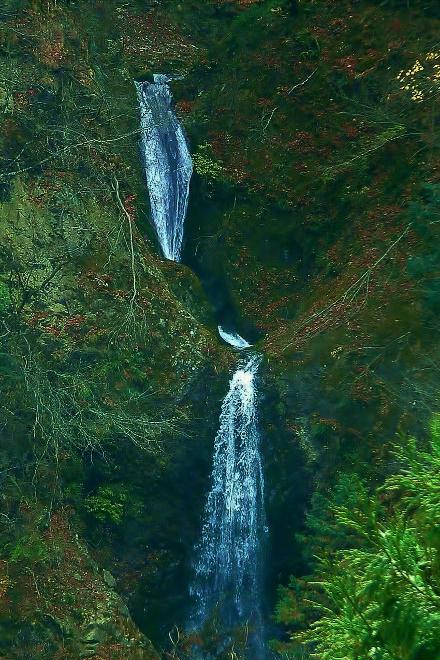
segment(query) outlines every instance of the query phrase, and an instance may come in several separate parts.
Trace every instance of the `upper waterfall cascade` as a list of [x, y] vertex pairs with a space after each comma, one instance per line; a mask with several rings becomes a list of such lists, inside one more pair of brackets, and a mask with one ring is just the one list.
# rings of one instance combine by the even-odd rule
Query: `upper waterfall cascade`
[[254, 658], [264, 658], [261, 606], [262, 553], [262, 540], [265, 533], [264, 483], [260, 449], [260, 435], [258, 430], [256, 378], [261, 358], [255, 354], [240, 362], [230, 382], [228, 392], [222, 404], [219, 429], [215, 439], [210, 491], [206, 501], [201, 539], [196, 549], [195, 574], [190, 590], [195, 602], [195, 610], [191, 624], [195, 628], [202, 626], [215, 611], [220, 614], [222, 622], [231, 626], [249, 623]]
[[193, 169], [192, 161], [183, 129], [172, 107], [172, 96], [168, 83], [172, 78], [159, 74], [154, 74], [153, 83], [145, 82], [135, 82], [139, 102], [141, 126], [141, 138], [140, 142], [151, 206], [152, 219], [164, 257], [174, 261], [180, 260], [183, 237], [184, 222], [188, 205], [189, 185]]

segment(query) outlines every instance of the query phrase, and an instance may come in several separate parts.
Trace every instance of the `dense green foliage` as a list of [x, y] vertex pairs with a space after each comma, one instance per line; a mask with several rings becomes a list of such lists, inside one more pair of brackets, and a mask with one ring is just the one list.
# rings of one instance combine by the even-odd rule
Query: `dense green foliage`
[[[432, 422], [430, 448], [425, 450], [414, 438], [395, 444], [394, 457], [401, 470], [387, 478], [384, 485], [372, 493], [352, 474], [349, 487], [347, 477], [343, 477], [345, 502], [341, 504], [341, 484], [321, 513], [321, 524], [330, 532], [333, 538], [345, 536], [351, 547], [325, 552], [317, 565], [315, 578], [307, 580], [305, 602], [309, 602], [309, 617], [315, 607], [319, 616], [306, 632], [293, 634], [293, 645], [306, 644], [317, 657], [329, 660], [338, 658], [415, 659], [434, 659], [440, 655], [440, 502], [439, 476], [440, 470], [440, 419], [437, 415]], [[281, 624], [301, 626], [305, 618], [297, 613], [298, 600], [293, 582], [292, 588], [282, 590], [276, 617]], [[322, 517], [327, 512], [331, 515], [331, 524]], [[310, 518], [311, 527], [316, 526], [316, 519]]]

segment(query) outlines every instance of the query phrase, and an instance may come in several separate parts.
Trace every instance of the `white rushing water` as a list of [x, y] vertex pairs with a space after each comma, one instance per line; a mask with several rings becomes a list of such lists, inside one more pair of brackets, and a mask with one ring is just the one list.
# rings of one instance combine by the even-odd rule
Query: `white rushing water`
[[165, 75], [155, 74], [153, 83], [145, 82], [135, 83], [139, 102], [141, 126], [141, 138], [140, 142], [151, 206], [152, 219], [163, 254], [169, 260], [180, 261], [183, 236], [184, 222], [188, 205], [189, 187], [193, 166], [186, 139], [182, 128], [172, 107], [172, 96], [168, 83], [172, 79]]
[[211, 488], [206, 501], [201, 539], [196, 549], [195, 576], [190, 590], [196, 604], [191, 623], [192, 629], [199, 629], [215, 614], [226, 628], [249, 624], [252, 658], [264, 658], [263, 629], [261, 609], [262, 551], [262, 542], [265, 531], [264, 487], [257, 414], [257, 398], [256, 379], [261, 357], [255, 354], [241, 361], [230, 382], [228, 392], [222, 404], [219, 429], [215, 438]]
[[242, 337], [237, 333], [233, 331], [229, 332], [219, 325], [218, 330], [219, 334], [224, 341], [234, 347], [238, 349], [243, 349], [251, 347], [251, 344], [249, 343]]

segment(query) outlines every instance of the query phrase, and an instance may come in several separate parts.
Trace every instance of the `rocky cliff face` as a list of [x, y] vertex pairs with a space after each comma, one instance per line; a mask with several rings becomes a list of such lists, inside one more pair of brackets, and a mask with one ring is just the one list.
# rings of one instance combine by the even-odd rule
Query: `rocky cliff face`
[[[20, 557], [17, 547], [9, 565], [2, 563], [3, 600], [2, 605], [2, 642], [4, 657], [127, 658], [153, 660], [159, 657], [148, 640], [142, 635], [134, 624], [126, 605], [115, 590], [116, 582], [111, 573], [98, 567], [72, 527], [72, 512], [65, 508], [55, 511], [38, 539], [34, 531], [33, 548], [39, 547], [39, 558], [34, 557]], [[29, 512], [22, 514], [30, 520]], [[20, 548], [24, 553], [24, 543]]]
[[[226, 282], [227, 296], [244, 329], [259, 339], [266, 358], [265, 413], [266, 465], [272, 486], [269, 519], [273, 535], [272, 568], [281, 580], [310, 570], [312, 552], [331, 544], [323, 529], [303, 534], [304, 512], [319, 510], [319, 498], [328, 494], [342, 473], [356, 473], [371, 484], [380, 482], [392, 462], [389, 445], [396, 433], [423, 433], [431, 412], [437, 408], [438, 377], [430, 367], [439, 347], [435, 318], [438, 307], [438, 255], [428, 244], [437, 234], [432, 218], [438, 218], [438, 107], [437, 51], [434, 45], [440, 17], [436, 3], [376, 2], [311, 2], [199, 3], [200, 24], [189, 27], [205, 46], [203, 59], [181, 84], [182, 100], [177, 104], [192, 139], [197, 178], [188, 225], [188, 260], [206, 282]], [[195, 9], [183, 3], [180, 21]]]

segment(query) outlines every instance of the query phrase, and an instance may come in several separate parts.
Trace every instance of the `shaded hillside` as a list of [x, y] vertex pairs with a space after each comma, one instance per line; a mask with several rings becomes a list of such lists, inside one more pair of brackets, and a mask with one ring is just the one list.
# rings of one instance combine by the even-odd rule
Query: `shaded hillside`
[[[78, 643], [102, 657], [154, 657], [146, 641], [136, 632], [127, 610], [101, 581], [104, 566], [117, 577], [120, 590], [136, 616], [136, 597], [143, 613], [145, 600], [138, 590], [149, 584], [148, 624], [157, 631], [156, 611], [162, 600], [158, 583], [182, 580], [183, 561], [198, 526], [197, 510], [178, 531], [175, 522], [183, 518], [187, 503], [182, 479], [198, 454], [201, 464], [210, 457], [203, 444], [213, 430], [196, 428], [205, 410], [209, 376], [229, 365], [212, 333], [201, 324], [211, 317], [197, 281], [187, 268], [161, 263], [147, 218], [146, 197], [137, 145], [138, 123], [133, 77], [159, 62], [163, 67], [183, 39], [166, 27], [154, 38], [154, 32], [166, 24], [156, 14], [118, 7], [118, 3], [41, 3], [12, 3], [2, 11], [1, 58], [2, 147], [0, 292], [2, 359], [2, 541], [4, 549], [1, 634], [3, 657], [79, 657]], [[198, 508], [208, 467], [197, 472], [192, 483]], [[141, 19], [142, 45], [133, 30]], [[153, 37], [146, 51], [144, 33]], [[89, 543], [83, 551], [84, 541], [75, 541], [78, 533]], [[177, 590], [185, 597], [184, 581]]]

